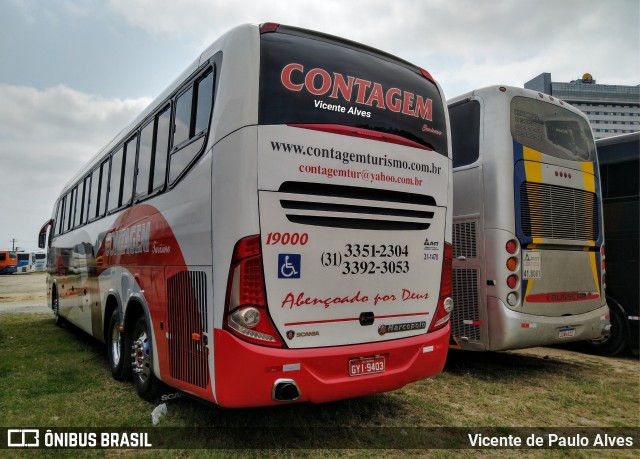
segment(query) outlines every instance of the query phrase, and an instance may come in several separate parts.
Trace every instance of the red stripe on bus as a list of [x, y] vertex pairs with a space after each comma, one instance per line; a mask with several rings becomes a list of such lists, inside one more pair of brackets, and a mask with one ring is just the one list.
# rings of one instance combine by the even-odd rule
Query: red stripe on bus
[[591, 300], [600, 298], [600, 295], [596, 292], [555, 292], [551, 293], [535, 294], [526, 296], [525, 301], [543, 303], [558, 303]]
[[[335, 319], [312, 321], [285, 323], [284, 326], [294, 326], [316, 324], [331, 323], [351, 321], [359, 321], [359, 317], [355, 317], [353, 318], [347, 318]], [[416, 316], [425, 315], [430, 315], [426, 312], [424, 313], [418, 313], [400, 314], [380, 316], [374, 317], [377, 319], [384, 319], [402, 317]]]

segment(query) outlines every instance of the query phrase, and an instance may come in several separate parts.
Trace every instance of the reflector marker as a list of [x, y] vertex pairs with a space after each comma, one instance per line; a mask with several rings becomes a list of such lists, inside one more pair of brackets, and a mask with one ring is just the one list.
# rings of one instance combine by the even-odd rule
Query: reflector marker
[[537, 323], [521, 323], [521, 328], [537, 328]]
[[480, 326], [482, 325], [482, 322], [479, 320], [463, 320], [463, 324], [467, 325]]

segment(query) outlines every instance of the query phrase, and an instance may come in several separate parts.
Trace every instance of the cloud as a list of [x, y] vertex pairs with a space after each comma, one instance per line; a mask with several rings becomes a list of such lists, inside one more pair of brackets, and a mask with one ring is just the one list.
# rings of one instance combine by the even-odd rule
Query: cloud
[[15, 40], [0, 45], [4, 76], [0, 85], [0, 170], [3, 174], [0, 197], [0, 246], [6, 246], [10, 238], [33, 240], [40, 224], [50, 215], [54, 201], [63, 185], [104, 145], [146, 105], [150, 100], [100, 97], [94, 94], [142, 94], [152, 97], [207, 45], [237, 24], [272, 21], [312, 29], [354, 40], [396, 55], [428, 70], [439, 82], [448, 98], [479, 87], [498, 84], [519, 86], [543, 72], [551, 72], [553, 81], [570, 81], [589, 71], [600, 84], [638, 85], [640, 72], [640, 3], [636, 0], [605, 2], [598, 0], [540, 0], [533, 2], [506, 0], [479, 2], [472, 0], [325, 0], [321, 2], [306, 0], [135, 0], [58, 0], [50, 3], [33, 0], [8, 0], [0, 22]]
[[[525, 82], [543, 72], [551, 72], [554, 81], [570, 81], [589, 71], [600, 83], [635, 85], [640, 71], [640, 33], [637, 26], [640, 19], [640, 4], [635, 0], [622, 0], [612, 3], [595, 0], [541, 0], [534, 2], [495, 0], [489, 3], [470, 0], [365, 0], [345, 2], [338, 0], [313, 1], [255, 0], [186, 0], [179, 2], [171, 0], [110, 0], [109, 6], [133, 25], [154, 34], [200, 40], [203, 48], [224, 32], [237, 24], [273, 21], [317, 30], [361, 42], [397, 55], [431, 71], [448, 94], [507, 81], [522, 86]], [[487, 69], [480, 73], [458, 74], [465, 69]]]
[[0, 198], [0, 209], [2, 224], [0, 231], [0, 247], [5, 247], [12, 238], [33, 242], [40, 225], [50, 216], [55, 199], [64, 185], [89, 159], [137, 115], [151, 100], [145, 98], [130, 100], [110, 99], [84, 93], [62, 86], [58, 86], [41, 91], [29, 87], [0, 84], [0, 163], [3, 177]]

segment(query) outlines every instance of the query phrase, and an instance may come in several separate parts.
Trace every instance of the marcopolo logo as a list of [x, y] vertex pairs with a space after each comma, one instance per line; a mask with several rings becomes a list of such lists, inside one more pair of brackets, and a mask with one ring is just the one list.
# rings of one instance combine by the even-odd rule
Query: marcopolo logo
[[383, 324], [378, 327], [378, 333], [382, 336], [388, 333], [392, 333], [426, 329], [426, 321], [415, 322], [398, 324], [388, 324], [390, 325]]

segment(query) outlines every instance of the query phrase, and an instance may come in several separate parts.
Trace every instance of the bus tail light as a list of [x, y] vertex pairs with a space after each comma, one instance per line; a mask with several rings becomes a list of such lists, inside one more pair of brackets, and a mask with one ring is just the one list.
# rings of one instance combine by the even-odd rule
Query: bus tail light
[[454, 306], [452, 297], [452, 245], [445, 241], [444, 252], [444, 257], [441, 278], [440, 294], [437, 307], [429, 331], [434, 331], [445, 326], [449, 319]]
[[436, 82], [435, 80], [430, 73], [426, 70], [422, 68], [420, 68], [420, 71], [422, 75], [430, 81], [435, 84]]
[[[506, 260], [506, 267], [510, 272], [514, 272], [518, 269], [519, 259], [518, 253], [520, 248], [517, 240], [511, 238], [505, 245], [505, 249], [508, 254], [513, 255]], [[518, 282], [518, 277], [516, 274], [512, 274], [507, 277], [506, 282], [507, 286], [511, 289], [515, 289]], [[517, 303], [517, 295], [512, 291], [507, 297], [507, 303], [511, 306], [515, 306]]]
[[260, 25], [259, 28], [261, 34], [268, 33], [276, 32], [278, 28], [280, 25], [279, 23], [267, 22]]
[[259, 236], [255, 235], [242, 239], [235, 245], [228, 282], [224, 322], [224, 328], [243, 340], [257, 344], [275, 347], [283, 347], [282, 342], [268, 314], [266, 303], [266, 296], [262, 264], [262, 260]]

